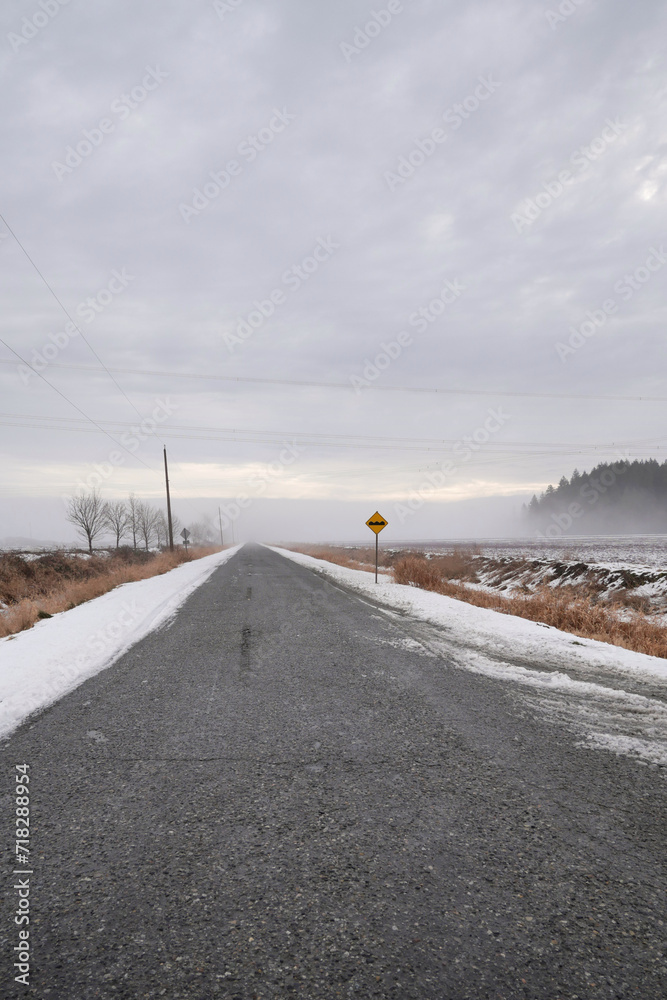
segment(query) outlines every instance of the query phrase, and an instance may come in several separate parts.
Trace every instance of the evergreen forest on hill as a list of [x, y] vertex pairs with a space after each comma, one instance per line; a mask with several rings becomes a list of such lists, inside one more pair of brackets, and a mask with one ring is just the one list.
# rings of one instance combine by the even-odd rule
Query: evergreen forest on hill
[[523, 517], [530, 529], [555, 537], [565, 534], [574, 535], [607, 534], [642, 534], [667, 533], [667, 463], [652, 459], [599, 464], [589, 473], [575, 470], [570, 479], [563, 476], [557, 486], [550, 485], [539, 497], [535, 495], [523, 509]]

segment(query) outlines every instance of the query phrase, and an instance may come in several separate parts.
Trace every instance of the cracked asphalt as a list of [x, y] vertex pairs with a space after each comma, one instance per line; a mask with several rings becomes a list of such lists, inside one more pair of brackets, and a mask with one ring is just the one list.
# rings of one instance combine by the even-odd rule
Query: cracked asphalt
[[[395, 1000], [598, 1000], [657, 999], [665, 995], [665, 770], [580, 745], [569, 730], [532, 712], [506, 682], [468, 672], [423, 642], [424, 630], [265, 548], [247, 546], [194, 593], [170, 624], [149, 636], [106, 670], [23, 726], [3, 746], [2, 812], [6, 846], [5, 907], [0, 946], [7, 963], [2, 992], [5, 997], [98, 998], [391, 998]], [[12, 982], [13, 912], [13, 767], [30, 763], [33, 863], [31, 910], [32, 977], [29, 988]]]

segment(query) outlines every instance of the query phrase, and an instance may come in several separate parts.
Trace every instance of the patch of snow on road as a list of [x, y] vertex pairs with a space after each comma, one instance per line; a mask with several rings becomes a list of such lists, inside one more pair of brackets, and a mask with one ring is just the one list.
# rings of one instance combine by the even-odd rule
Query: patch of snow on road
[[607, 750], [621, 755], [635, 757], [641, 760], [663, 765], [667, 765], [667, 747], [661, 747], [652, 742], [630, 737], [609, 734], [597, 733], [587, 736], [586, 741], [577, 745], [595, 749]]
[[543, 672], [486, 659], [476, 654], [454, 665], [479, 673], [506, 681], [513, 681], [532, 690], [531, 694], [524, 694], [521, 700], [549, 721], [560, 722], [577, 734], [584, 737], [584, 741], [577, 744], [588, 748], [611, 750], [617, 753], [667, 765], [667, 704], [657, 699], [594, 683], [580, 681], [560, 672]]
[[377, 636], [372, 636], [363, 635], [364, 640], [373, 642], [379, 645], [385, 645], [394, 648], [406, 649], [431, 658], [437, 655], [430, 650], [422, 643], [408, 637], [391, 639], [388, 639]]

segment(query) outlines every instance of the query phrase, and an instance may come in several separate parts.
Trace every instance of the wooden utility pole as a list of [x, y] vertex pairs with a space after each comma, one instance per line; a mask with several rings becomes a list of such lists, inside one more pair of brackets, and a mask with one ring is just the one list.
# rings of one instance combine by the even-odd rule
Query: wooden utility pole
[[167, 457], [166, 446], [164, 446], [164, 458], [165, 474], [166, 490], [167, 508], [168, 526], [170, 551], [174, 552], [173, 529], [171, 507]]
[[221, 548], [224, 547], [223, 534], [221, 515], [221, 509], [219, 506], [219, 518], [220, 532], [220, 536]]

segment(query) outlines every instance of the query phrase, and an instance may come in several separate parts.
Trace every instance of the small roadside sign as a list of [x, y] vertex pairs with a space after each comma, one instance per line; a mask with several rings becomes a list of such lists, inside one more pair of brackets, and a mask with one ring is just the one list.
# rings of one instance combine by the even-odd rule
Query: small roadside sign
[[387, 520], [377, 511], [372, 517], [367, 520], [366, 525], [376, 534], [375, 559], [375, 582], [378, 583], [378, 538], [379, 534], [388, 524]]
[[188, 546], [188, 540], [190, 537], [190, 531], [185, 527], [181, 532], [181, 537], [183, 538], [186, 551]]
[[369, 528], [377, 535], [389, 524], [377, 511], [366, 523]]

